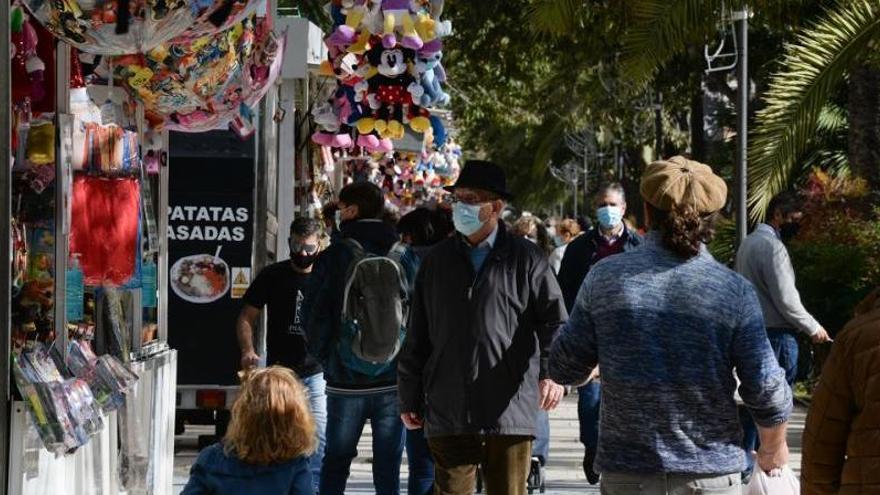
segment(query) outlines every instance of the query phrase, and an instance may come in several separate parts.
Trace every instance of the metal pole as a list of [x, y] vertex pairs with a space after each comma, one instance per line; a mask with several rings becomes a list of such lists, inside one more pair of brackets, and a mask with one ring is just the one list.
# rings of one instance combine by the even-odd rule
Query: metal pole
[[[69, 226], [68, 222], [71, 206], [68, 202], [72, 197], [72, 188], [69, 164], [62, 150], [63, 143], [59, 143], [59, 148], [56, 153], [55, 203], [55, 301], [54, 308], [55, 344], [61, 350], [62, 356], [67, 357], [68, 341], [66, 305], [66, 274], [69, 263]], [[56, 108], [58, 128], [62, 134], [72, 128], [72, 120], [68, 115], [70, 107], [70, 85], [71, 47], [64, 42], [58, 41], [56, 45]]]
[[662, 159], [663, 138], [663, 125], [662, 118], [663, 100], [662, 93], [658, 91], [654, 107], [655, 113], [655, 158], [658, 160]]
[[10, 421], [9, 417], [11, 401], [9, 376], [11, 329], [10, 311], [11, 307], [11, 256], [10, 248], [11, 226], [11, 172], [10, 159], [12, 155], [11, 144], [11, 130], [10, 29], [10, 2], [0, 2], [0, 25], [2, 32], [0, 39], [0, 98], [4, 109], [0, 114], [0, 149], [6, 150], [0, 175], [0, 260], [6, 260], [0, 264], [0, 330], [0, 358], [3, 364], [0, 373], [0, 433], [0, 488], [7, 487], [10, 435]]
[[169, 180], [170, 168], [170, 133], [166, 130], [162, 132], [163, 148], [160, 152], [160, 165], [158, 199], [158, 207], [159, 251], [157, 264], [158, 278], [157, 282], [158, 294], [158, 336], [161, 343], [168, 343], [168, 309], [169, 277], [169, 240], [168, 235], [169, 223], [168, 219], [170, 202]]
[[747, 178], [748, 116], [749, 93], [750, 89], [748, 66], [748, 23], [749, 11], [747, 7], [742, 10], [734, 13], [733, 18], [738, 24], [738, 37], [739, 63], [737, 69], [738, 88], [737, 93], [737, 134], [736, 157], [736, 198], [737, 246], [746, 238], [748, 226], [747, 207]]
[[573, 186], [573, 214], [576, 219], [578, 216], [578, 191], [577, 180], [575, 179]]

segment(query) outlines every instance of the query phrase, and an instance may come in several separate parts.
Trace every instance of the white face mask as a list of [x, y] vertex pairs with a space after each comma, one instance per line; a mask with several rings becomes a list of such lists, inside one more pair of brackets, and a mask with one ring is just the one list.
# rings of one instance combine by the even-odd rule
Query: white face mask
[[456, 230], [465, 236], [471, 236], [480, 230], [486, 222], [479, 219], [482, 205], [471, 205], [458, 202], [453, 205], [453, 222]]
[[334, 219], [337, 230], [341, 230], [341, 225], [343, 221], [342, 216], [342, 211], [338, 209], [335, 213]]
[[608, 206], [597, 209], [597, 218], [601, 227], [606, 230], [616, 228], [621, 224], [623, 217], [623, 209], [618, 206]]

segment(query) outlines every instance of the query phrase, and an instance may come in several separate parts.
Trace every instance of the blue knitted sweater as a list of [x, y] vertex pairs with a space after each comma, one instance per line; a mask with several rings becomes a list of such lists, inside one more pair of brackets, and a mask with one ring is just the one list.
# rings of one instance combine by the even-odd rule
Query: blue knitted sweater
[[768, 343], [758, 299], [750, 282], [718, 263], [706, 250], [686, 262], [663, 247], [655, 232], [641, 248], [602, 260], [590, 271], [579, 294], [571, 317], [552, 346], [549, 368], [550, 377], [562, 385], [583, 382], [597, 362], [601, 367], [602, 389], [600, 434], [596, 465], [598, 472], [632, 473], [729, 474], [744, 470], [745, 461], [734, 393], [737, 385], [733, 370], [742, 381], [738, 391], [758, 424], [767, 427], [787, 421], [793, 407], [791, 391]]

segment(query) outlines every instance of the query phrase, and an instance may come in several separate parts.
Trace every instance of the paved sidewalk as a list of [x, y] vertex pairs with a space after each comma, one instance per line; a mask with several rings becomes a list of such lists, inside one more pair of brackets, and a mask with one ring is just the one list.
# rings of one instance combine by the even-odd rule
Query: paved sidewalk
[[[550, 458], [547, 468], [547, 493], [559, 495], [599, 493], [598, 488], [588, 486], [582, 470], [583, 449], [578, 440], [577, 405], [577, 396], [569, 396], [562, 404], [559, 409], [551, 413], [551, 441]], [[371, 436], [369, 425], [365, 430], [359, 446], [359, 456], [352, 467], [352, 473], [346, 493], [358, 494], [363, 493], [373, 493], [370, 454]], [[201, 428], [190, 428], [185, 435], [177, 438], [175, 462], [175, 487], [180, 491], [186, 482], [189, 468], [196, 456], [196, 437], [199, 433], [206, 434], [208, 430]], [[791, 422], [788, 439], [791, 451], [791, 467], [799, 474], [801, 459], [801, 437], [804, 425], [805, 409], [798, 407]], [[406, 494], [406, 461], [404, 460], [401, 475], [401, 492]]]

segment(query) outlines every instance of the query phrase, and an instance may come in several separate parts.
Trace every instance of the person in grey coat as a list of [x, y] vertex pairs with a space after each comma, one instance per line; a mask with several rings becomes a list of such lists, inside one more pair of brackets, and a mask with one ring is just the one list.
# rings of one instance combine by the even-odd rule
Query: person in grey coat
[[539, 408], [555, 409], [565, 390], [547, 377], [547, 360], [552, 339], [567, 315], [560, 289], [544, 253], [533, 243], [509, 234], [499, 218], [509, 196], [503, 171], [492, 163], [469, 161], [452, 190], [455, 197], [453, 217], [457, 235], [436, 245], [423, 261], [418, 274], [412, 299], [411, 321], [398, 364], [398, 386], [401, 416], [408, 429], [424, 428], [435, 463], [435, 493], [471, 495], [475, 490], [477, 465], [481, 465], [487, 494], [514, 495], [525, 493]]
[[[753, 233], [746, 238], [737, 252], [735, 269], [754, 285], [766, 326], [766, 333], [780, 366], [784, 369], [789, 386], [793, 386], [798, 374], [798, 358], [799, 348], [797, 337], [799, 333], [806, 334], [815, 345], [830, 341], [829, 334], [817, 320], [805, 309], [795, 284], [795, 273], [784, 240], [788, 241], [796, 235], [803, 216], [801, 202], [794, 193], [786, 192], [775, 197], [768, 206], [767, 222], [759, 224]], [[753, 467], [751, 453], [759, 447], [759, 438], [754, 422], [749, 414], [742, 414], [744, 434], [743, 444], [749, 463], [742, 476], [746, 479], [750, 478]]]

